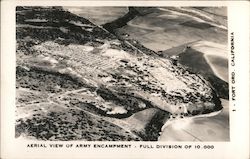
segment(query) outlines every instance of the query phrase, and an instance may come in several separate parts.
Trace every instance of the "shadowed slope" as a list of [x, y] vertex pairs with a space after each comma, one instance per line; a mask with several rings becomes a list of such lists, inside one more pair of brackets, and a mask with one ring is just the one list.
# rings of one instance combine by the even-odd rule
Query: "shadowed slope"
[[204, 57], [204, 54], [195, 50], [191, 48], [187, 48], [184, 53], [179, 54], [179, 59], [178, 61], [182, 64], [188, 67], [194, 72], [203, 74], [211, 84], [216, 90], [216, 91], [221, 98], [228, 99], [229, 97], [229, 92], [228, 83], [217, 77]]
[[[135, 45], [129, 41], [121, 40], [101, 27], [94, 24], [82, 17], [77, 16], [58, 7], [17, 7], [17, 16], [16, 37], [17, 46], [16, 55], [17, 59], [16, 82], [16, 108], [16, 135], [41, 140], [75, 140], [106, 141], [156, 140], [165, 118], [169, 113], [180, 114], [186, 112], [190, 116], [212, 112], [222, 109], [220, 101], [215, 92], [204, 78], [189, 71], [180, 64], [176, 65], [169, 59], [159, 57], [148, 49], [139, 48], [140, 44]], [[157, 108], [156, 115], [149, 116], [144, 125], [144, 131], [140, 132], [139, 128], [134, 129], [132, 121], [126, 119], [141, 111], [146, 111], [153, 108]], [[137, 118], [139, 123], [141, 119]]]

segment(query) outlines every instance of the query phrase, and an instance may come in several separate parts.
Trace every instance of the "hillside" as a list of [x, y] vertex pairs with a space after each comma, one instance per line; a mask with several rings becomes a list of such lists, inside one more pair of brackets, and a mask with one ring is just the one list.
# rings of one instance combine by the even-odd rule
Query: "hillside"
[[102, 25], [108, 30], [115, 33], [120, 39], [124, 39], [131, 42], [145, 50], [150, 49], [156, 52], [160, 56], [168, 58], [173, 58], [193, 72], [201, 74], [209, 81], [221, 98], [229, 99], [228, 78], [227, 36], [227, 12], [226, 7], [128, 7], [128, 12], [123, 16], [111, 22]]
[[139, 140], [150, 141], [157, 140], [161, 127], [170, 115], [190, 116], [212, 112], [222, 109], [221, 103], [211, 85], [202, 76], [189, 71], [184, 66], [169, 59], [160, 57], [152, 50], [140, 48], [141, 44], [133, 45], [130, 41], [122, 40], [101, 27], [94, 24], [87, 19], [71, 13], [60, 7], [16, 7], [16, 40], [17, 44], [16, 57], [16, 137], [22, 137], [41, 140], [55, 140], [122, 141]]

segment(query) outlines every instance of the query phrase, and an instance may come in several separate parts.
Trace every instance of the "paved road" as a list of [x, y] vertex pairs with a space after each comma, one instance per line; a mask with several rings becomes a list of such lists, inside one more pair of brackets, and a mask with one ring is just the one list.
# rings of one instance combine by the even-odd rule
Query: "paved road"
[[222, 102], [224, 109], [216, 115], [212, 116], [204, 117], [196, 117], [183, 119], [179, 119], [171, 121], [167, 125], [163, 130], [160, 137], [159, 136], [159, 141], [229, 141], [229, 110], [228, 112], [229, 106], [228, 108], [229, 102], [226, 100], [222, 100]]

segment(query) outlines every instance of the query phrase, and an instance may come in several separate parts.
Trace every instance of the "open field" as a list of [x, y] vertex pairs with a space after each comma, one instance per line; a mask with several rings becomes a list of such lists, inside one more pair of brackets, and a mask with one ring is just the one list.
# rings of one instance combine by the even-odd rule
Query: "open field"
[[[219, 43], [225, 45], [227, 44], [227, 34], [226, 27], [222, 24], [213, 23], [209, 21], [204, 21], [209, 18], [204, 19], [204, 15], [206, 17], [202, 12], [196, 11], [197, 12], [194, 16], [191, 11], [187, 11], [183, 13], [183, 9], [163, 8], [157, 8], [155, 12], [142, 16], [138, 16], [121, 29], [118, 29], [129, 34], [130, 38], [137, 40], [146, 47], [155, 51], [163, 51], [186, 43], [193, 42], [199, 40], [210, 41], [215, 43]], [[211, 19], [216, 19], [217, 17], [212, 16]]]
[[89, 19], [90, 21], [96, 23], [94, 24], [100, 25], [104, 24], [108, 22], [110, 22], [122, 16], [127, 12], [127, 8], [125, 7], [108, 7], [110, 6], [102, 7], [75, 7], [65, 6], [64, 9], [69, 11], [80, 16], [82, 16]]
[[[195, 25], [193, 33], [197, 31], [197, 23], [182, 21], [188, 17], [193, 20], [199, 18], [200, 28], [208, 27], [206, 31], [220, 24], [210, 21], [204, 24], [204, 19], [208, 19], [205, 15], [201, 17], [192, 12], [196, 17], [192, 19], [190, 15], [177, 18], [174, 9], [151, 8], [150, 10], [129, 8], [131, 12], [139, 15], [128, 23], [122, 29], [129, 25], [135, 32], [146, 37], [142, 38], [146, 40], [152, 39], [151, 46], [143, 46], [144, 42], [139, 39], [135, 41], [129, 33], [127, 40], [118, 35], [119, 29], [113, 30], [106, 30], [96, 24], [112, 21], [127, 12], [127, 8], [112, 8], [104, 15], [99, 15], [103, 12], [103, 8], [95, 9], [87, 8], [71, 11], [77, 12], [77, 16], [61, 7], [17, 7], [17, 15], [16, 38], [17, 46], [16, 55], [17, 59], [16, 74], [16, 137], [40, 140], [56, 140], [111, 141], [157, 141], [162, 125], [172, 116], [188, 117], [211, 113], [222, 109], [221, 101], [215, 91], [204, 77], [192, 71], [182, 64], [166, 57], [162, 57], [152, 48], [160, 39], [164, 43], [169, 41], [167, 48], [185, 42], [181, 37], [177, 37], [171, 42], [170, 38], [180, 33], [186, 38], [191, 35], [189, 27]], [[209, 64], [221, 66], [215, 59], [208, 57], [199, 66], [204, 66], [205, 61]], [[169, 38], [164, 36], [168, 28], [172, 34]], [[160, 17], [165, 23], [159, 24], [156, 17]], [[190, 13], [182, 8], [180, 15]], [[172, 27], [177, 22], [180, 28], [176, 30]], [[197, 60], [201, 58], [200, 54], [192, 56]], [[164, 21], [169, 18], [173, 20], [169, 24]], [[209, 37], [197, 32], [197, 36]], [[162, 14], [171, 13], [171, 18]], [[193, 67], [198, 66], [198, 63], [194, 63]], [[223, 26], [218, 30], [223, 32]], [[186, 33], [178, 32], [183, 29]], [[211, 66], [211, 73], [215, 72]], [[126, 29], [124, 36], [128, 33]], [[102, 19], [106, 15], [108, 18]], [[139, 19], [144, 17], [149, 19]], [[163, 29], [163, 24], [167, 26]], [[207, 48], [203, 46], [198, 48]]]

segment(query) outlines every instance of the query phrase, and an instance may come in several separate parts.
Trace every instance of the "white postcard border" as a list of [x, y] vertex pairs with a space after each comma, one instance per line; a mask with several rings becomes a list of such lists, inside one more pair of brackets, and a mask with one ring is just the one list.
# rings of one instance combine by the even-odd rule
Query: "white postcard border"
[[[100, 1], [3, 1], [1, 4], [1, 157], [4, 158], [90, 158], [183, 158], [248, 158], [249, 156], [249, 28], [249, 2], [243, 1], [236, 2], [236, 1], [159, 1]], [[128, 6], [128, 5], [143, 6], [228, 6], [228, 45], [229, 67], [230, 106], [229, 110], [230, 114], [230, 142], [91, 142], [69, 141], [65, 142], [47, 141], [40, 141], [35, 143], [58, 144], [63, 144], [64, 148], [27, 148], [27, 144], [35, 142], [24, 140], [18, 140], [14, 138], [15, 108], [15, 43], [15, 7], [20, 5], [53, 6], [74, 6], [78, 5], [87, 6]], [[151, 149], [147, 148], [143, 149], [138, 148], [140, 144], [153, 145], [182, 145], [183, 149]], [[103, 148], [97, 149], [92, 147], [95, 144], [131, 144], [131, 148], [124, 149], [120, 148]], [[232, 66], [231, 43], [231, 33], [234, 33], [234, 61], [236, 65]], [[70, 144], [91, 144], [92, 148], [71, 148]], [[235, 96], [236, 100], [232, 101], [232, 87], [235, 87]], [[205, 149], [203, 145], [213, 145], [215, 149]], [[235, 75], [235, 83], [232, 82], [232, 75], [233, 71]], [[200, 146], [204, 149], [200, 149], [195, 148], [196, 144]]]

